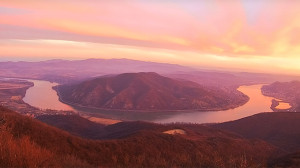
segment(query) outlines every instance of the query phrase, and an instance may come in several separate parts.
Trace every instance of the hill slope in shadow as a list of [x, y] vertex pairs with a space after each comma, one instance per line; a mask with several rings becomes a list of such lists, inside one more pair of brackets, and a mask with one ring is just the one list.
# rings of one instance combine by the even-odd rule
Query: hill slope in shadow
[[[61, 167], [123, 167], [258, 167], [262, 165], [267, 165], [267, 161], [273, 157], [274, 153], [278, 153], [278, 149], [260, 140], [247, 140], [237, 135], [216, 129], [198, 125], [162, 125], [139, 122], [120, 123], [105, 127], [108, 132], [131, 132], [117, 139], [105, 137], [108, 140], [91, 140], [80, 138], [31, 118], [23, 116], [4, 108], [0, 108], [0, 125], [1, 131], [0, 156], [0, 167]], [[163, 133], [163, 132], [171, 129], [182, 129], [187, 133], [182, 135], [179, 134], [171, 135]], [[73, 119], [70, 121], [79, 121]]]

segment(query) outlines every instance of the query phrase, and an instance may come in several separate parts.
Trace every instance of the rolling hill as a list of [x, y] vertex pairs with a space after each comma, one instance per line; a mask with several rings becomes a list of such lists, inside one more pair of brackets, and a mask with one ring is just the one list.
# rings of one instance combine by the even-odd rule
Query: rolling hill
[[296, 112], [274, 112], [272, 113], [262, 113], [258, 114], [248, 117], [237, 120], [214, 125], [212, 127], [236, 133], [246, 138], [255, 139], [261, 139], [282, 149], [291, 152], [295, 152], [300, 150], [300, 113]]
[[248, 97], [240, 92], [235, 92], [235, 94], [220, 89], [207, 87], [188, 81], [177, 80], [158, 75], [157, 73], [149, 72], [141, 72], [139, 73], [127, 73], [114, 76], [106, 76], [86, 81], [78, 84], [70, 85], [62, 85], [57, 88], [61, 100], [64, 102], [75, 105], [108, 109], [135, 110], [204, 110], [217, 110], [234, 108], [238, 106], [242, 105], [248, 101]]
[[40, 115], [42, 116], [37, 116], [36, 120], [37, 119], [49, 125], [52, 125], [58, 128], [66, 131], [76, 136], [79, 136], [90, 139], [100, 139], [100, 137], [103, 137], [104, 129], [104, 125], [89, 121], [90, 120], [81, 117], [77, 115]]
[[[268, 160], [272, 159], [279, 150], [263, 141], [259, 140], [248, 140], [234, 134], [205, 126], [197, 125], [163, 125], [139, 122], [120, 123], [105, 127], [111, 132], [127, 132], [128, 134], [118, 138], [119, 139], [109, 138], [106, 140], [91, 140], [80, 138], [31, 118], [23, 116], [7, 109], [0, 107], [0, 163], [0, 167], [262, 167], [267, 165]], [[179, 134], [171, 135], [163, 133], [171, 129], [181, 129], [185, 131], [183, 135]], [[71, 121], [80, 121], [76, 119], [67, 119], [72, 123]]]
[[293, 153], [292, 153], [278, 158], [273, 161], [269, 164], [269, 167], [283, 168], [287, 167], [290, 168], [299, 168], [300, 166], [300, 151], [297, 152]]

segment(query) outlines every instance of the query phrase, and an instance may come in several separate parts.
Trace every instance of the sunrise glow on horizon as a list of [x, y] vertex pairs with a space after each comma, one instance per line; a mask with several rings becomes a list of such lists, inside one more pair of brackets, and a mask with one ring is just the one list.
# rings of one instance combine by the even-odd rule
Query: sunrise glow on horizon
[[107, 1], [87, 0], [83, 1], [75, 0], [55, 0], [51, 1], [37, 0], [2, 0], [0, 4], [0, 60], [37, 60], [56, 59], [121, 58], [179, 64], [202, 68], [237, 70], [256, 72], [295, 74], [300, 74], [300, 1], [288, 0], [228, 0], [224, 1], [214, 0], [205, 0], [191, 1], [177, 0], [155, 1], [137, 0]]

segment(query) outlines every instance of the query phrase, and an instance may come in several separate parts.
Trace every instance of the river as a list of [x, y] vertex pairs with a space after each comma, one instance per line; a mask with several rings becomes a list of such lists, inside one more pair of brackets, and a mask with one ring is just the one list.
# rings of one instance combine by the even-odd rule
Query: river
[[263, 112], [274, 112], [270, 109], [271, 105], [271, 102], [273, 98], [262, 95], [261, 90], [262, 85], [252, 85], [248, 86], [242, 86], [237, 89], [242, 92], [248, 96], [250, 98], [248, 102], [244, 105], [233, 109], [221, 111], [205, 112], [197, 112], [182, 114], [175, 115], [165, 119], [160, 119], [153, 121], [156, 122], [163, 123], [176, 122], [180, 122], [203, 123], [210, 123], [223, 122], [235, 120]]
[[262, 85], [258, 85], [242, 86], [238, 88], [238, 90], [249, 96], [250, 100], [244, 105], [234, 109], [220, 111], [198, 112], [200, 111], [182, 112], [158, 112], [152, 113], [130, 112], [119, 112], [107, 110], [94, 109], [80, 108], [73, 107], [64, 103], [60, 102], [57, 93], [51, 88], [57, 85], [57, 83], [52, 83], [47, 81], [35, 80], [28, 80], [34, 83], [34, 86], [28, 89], [25, 96], [23, 100], [27, 103], [35, 107], [42, 109], [65, 110], [71, 110], [76, 111], [80, 113], [87, 113], [98, 116], [117, 119], [126, 120], [143, 120], [155, 122], [160, 123], [181, 122], [198, 123], [212, 123], [229, 121], [238, 119], [252, 115], [262, 112], [272, 112], [272, 110], [270, 109], [272, 97], [267, 97], [261, 94], [261, 89]]
[[34, 86], [29, 88], [26, 92], [25, 96], [23, 99], [24, 102], [34, 107], [40, 108], [40, 109], [65, 110], [69, 110], [74, 111], [75, 109], [70, 106], [60, 102], [57, 94], [55, 90], [51, 88], [59, 84], [57, 83], [52, 83], [47, 81], [35, 80], [26, 80], [34, 83]]

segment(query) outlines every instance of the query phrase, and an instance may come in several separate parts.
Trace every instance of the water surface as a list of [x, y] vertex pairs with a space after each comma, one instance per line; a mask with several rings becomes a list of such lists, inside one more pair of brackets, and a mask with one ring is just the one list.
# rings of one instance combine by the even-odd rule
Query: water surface
[[32, 106], [35, 107], [42, 109], [63, 110], [69, 110], [74, 111], [74, 108], [59, 101], [59, 98], [55, 90], [51, 88], [59, 84], [57, 83], [52, 83], [47, 81], [35, 80], [27, 80], [34, 83], [34, 86], [29, 88], [26, 92], [25, 96], [23, 99], [24, 102], [27, 103]]
[[272, 112], [272, 110], [270, 109], [272, 97], [267, 97], [261, 94], [261, 89], [262, 85], [258, 85], [242, 86], [238, 88], [238, 90], [249, 96], [250, 100], [244, 105], [237, 108], [228, 110], [220, 111], [215, 111], [201, 112], [197, 111], [183, 112], [156, 112], [152, 113], [140, 112], [133, 112], [106, 110], [97, 109], [81, 108], [71, 106], [60, 102], [57, 93], [51, 88], [57, 85], [57, 83], [52, 83], [47, 81], [35, 80], [28, 80], [34, 83], [34, 86], [28, 89], [25, 96], [23, 100], [27, 103], [35, 107], [43, 109], [66, 110], [71, 110], [76, 111], [81, 113], [85, 113], [90, 115], [123, 120], [142, 120], [155, 122], [160, 123], [180, 122], [199, 123], [211, 123], [229, 121], [238, 119], [262, 112]]
[[273, 98], [262, 95], [261, 90], [262, 85], [252, 85], [248, 86], [242, 86], [237, 89], [250, 97], [249, 101], [244, 105], [233, 109], [221, 111], [202, 112], [184, 113], [167, 117], [169, 118], [155, 120], [154, 122], [163, 123], [176, 122], [180, 122], [203, 123], [212, 123], [229, 121], [234, 120], [253, 115], [258, 113], [265, 112], [274, 112], [270, 109], [271, 105], [271, 101]]
[[284, 110], [288, 109], [292, 107], [290, 104], [291, 103], [287, 103], [279, 99], [276, 99], [278, 102], [279, 103], [275, 108], [279, 110]]

